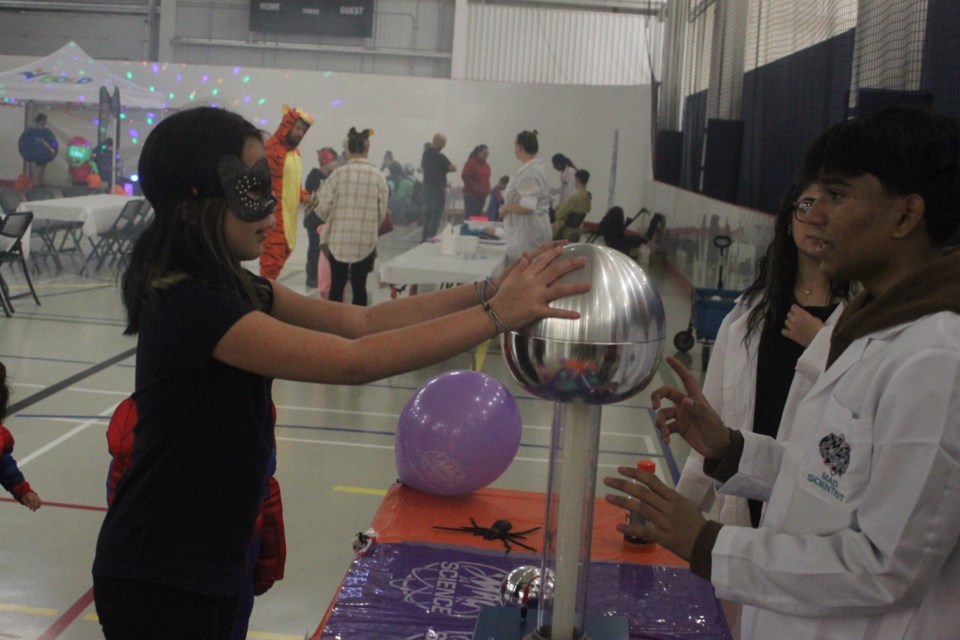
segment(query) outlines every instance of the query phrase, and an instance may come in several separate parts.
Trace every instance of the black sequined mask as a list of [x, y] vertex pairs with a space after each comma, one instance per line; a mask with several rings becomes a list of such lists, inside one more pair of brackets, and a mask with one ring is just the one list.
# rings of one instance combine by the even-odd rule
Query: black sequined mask
[[219, 161], [218, 172], [227, 202], [231, 210], [239, 219], [248, 222], [256, 222], [268, 217], [276, 206], [277, 200], [271, 193], [271, 177], [267, 160], [263, 158], [250, 167], [245, 167], [239, 157], [225, 154]]

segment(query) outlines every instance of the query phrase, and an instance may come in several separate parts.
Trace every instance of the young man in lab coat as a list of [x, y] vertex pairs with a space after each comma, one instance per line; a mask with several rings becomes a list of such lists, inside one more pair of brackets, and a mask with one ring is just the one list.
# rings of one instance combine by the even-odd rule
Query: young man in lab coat
[[[720, 492], [763, 500], [768, 503], [759, 529], [725, 526], [704, 519], [696, 506], [651, 475], [621, 467], [622, 478], [606, 478], [604, 483], [629, 495], [608, 495], [608, 501], [644, 516], [649, 523], [641, 532], [620, 524], [622, 531], [650, 537], [691, 562], [691, 571], [712, 581], [718, 597], [743, 602], [742, 639], [938, 640], [958, 637], [960, 596], [960, 271], [960, 252], [941, 249], [960, 222], [960, 137], [956, 120], [916, 109], [894, 108], [845, 121], [820, 137], [807, 155], [806, 171], [818, 176], [822, 191], [809, 216], [821, 244], [821, 269], [832, 279], [860, 280], [866, 291], [847, 307], [831, 334], [823, 331], [809, 349], [827, 355], [826, 370], [815, 379], [794, 378], [777, 441], [722, 422], [705, 400], [693, 376], [678, 361], [667, 359], [684, 387], [663, 386], [651, 394], [662, 436], [677, 433], [706, 458], [703, 469], [720, 483]], [[634, 477], [646, 487], [630, 485]]]

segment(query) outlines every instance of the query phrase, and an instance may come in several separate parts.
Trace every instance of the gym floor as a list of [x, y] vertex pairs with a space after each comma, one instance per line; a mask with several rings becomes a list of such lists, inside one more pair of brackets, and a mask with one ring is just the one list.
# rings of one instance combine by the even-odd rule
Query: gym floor
[[[14, 457], [45, 505], [34, 514], [3, 492], [0, 503], [0, 638], [89, 640], [102, 637], [93, 607], [90, 572], [96, 539], [105, 509], [105, 480], [109, 459], [104, 431], [115, 406], [133, 391], [135, 338], [122, 335], [124, 316], [114, 273], [105, 271], [84, 278], [68, 258], [63, 273], [54, 276], [48, 264], [32, 274], [42, 305], [29, 298], [17, 299], [13, 318], [0, 317], [0, 358], [7, 366], [12, 409], [5, 422], [16, 438]], [[255, 601], [248, 639], [299, 640], [314, 633], [353, 556], [350, 543], [357, 532], [367, 528], [385, 492], [396, 479], [393, 446], [398, 415], [418, 387], [443, 371], [476, 368], [504, 382], [517, 400], [523, 419], [522, 444], [514, 461], [493, 487], [545, 491], [552, 404], [529, 395], [512, 380], [497, 344], [490, 341], [473, 352], [460, 355], [438, 365], [359, 387], [336, 386], [276, 381], [272, 389], [277, 410], [278, 479], [282, 488], [288, 552], [285, 578]], [[664, 364], [648, 389], [628, 400], [603, 408], [597, 495], [605, 492], [599, 480], [620, 465], [634, 465], [639, 458], [655, 459], [660, 477], [672, 485], [688, 452], [677, 437], [666, 450], [654, 435], [648, 391], [675, 378]], [[690, 295], [681, 278], [668, 266], [647, 267], [658, 287], [667, 313], [666, 354], [675, 353], [671, 337], [690, 323]], [[401, 226], [381, 240], [380, 263], [412, 247], [419, 237], [418, 228]], [[288, 286], [304, 291], [305, 237], [301, 238], [280, 279]], [[18, 267], [7, 267], [2, 271], [14, 294], [27, 291]], [[375, 270], [367, 284], [374, 303], [389, 300], [389, 289], [379, 287]], [[701, 346], [679, 357], [699, 370]]]

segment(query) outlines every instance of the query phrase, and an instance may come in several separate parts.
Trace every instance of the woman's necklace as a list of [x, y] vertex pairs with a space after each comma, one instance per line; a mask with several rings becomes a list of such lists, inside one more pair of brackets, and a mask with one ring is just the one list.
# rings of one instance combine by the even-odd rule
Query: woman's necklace
[[821, 298], [825, 297], [820, 294], [820, 286], [816, 285], [806, 286], [798, 284], [795, 290], [795, 295], [798, 299], [803, 296], [802, 304], [808, 306], [816, 302], [822, 302]]

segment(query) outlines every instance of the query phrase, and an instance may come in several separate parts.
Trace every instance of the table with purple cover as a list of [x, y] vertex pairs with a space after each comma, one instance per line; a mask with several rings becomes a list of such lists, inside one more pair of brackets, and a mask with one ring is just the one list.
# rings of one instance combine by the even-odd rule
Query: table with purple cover
[[[377, 542], [351, 564], [337, 594], [312, 638], [354, 640], [470, 640], [482, 606], [499, 606], [499, 586], [508, 572], [519, 565], [539, 565], [540, 557], [517, 547], [506, 555], [501, 542], [463, 533], [434, 530], [434, 526], [454, 527], [468, 525], [472, 516], [481, 526], [489, 526], [495, 519], [508, 518], [516, 531], [543, 525], [544, 494], [487, 488], [466, 496], [444, 497], [426, 494], [397, 484], [390, 488], [370, 527], [377, 532]], [[600, 499], [596, 500], [587, 614], [627, 617], [632, 639], [687, 640], [731, 640], [723, 614], [710, 583], [692, 574], [682, 560], [656, 545], [639, 552], [624, 549], [621, 536], [613, 526], [623, 519], [623, 512]], [[542, 531], [529, 535], [525, 542], [540, 550], [542, 543]]]

